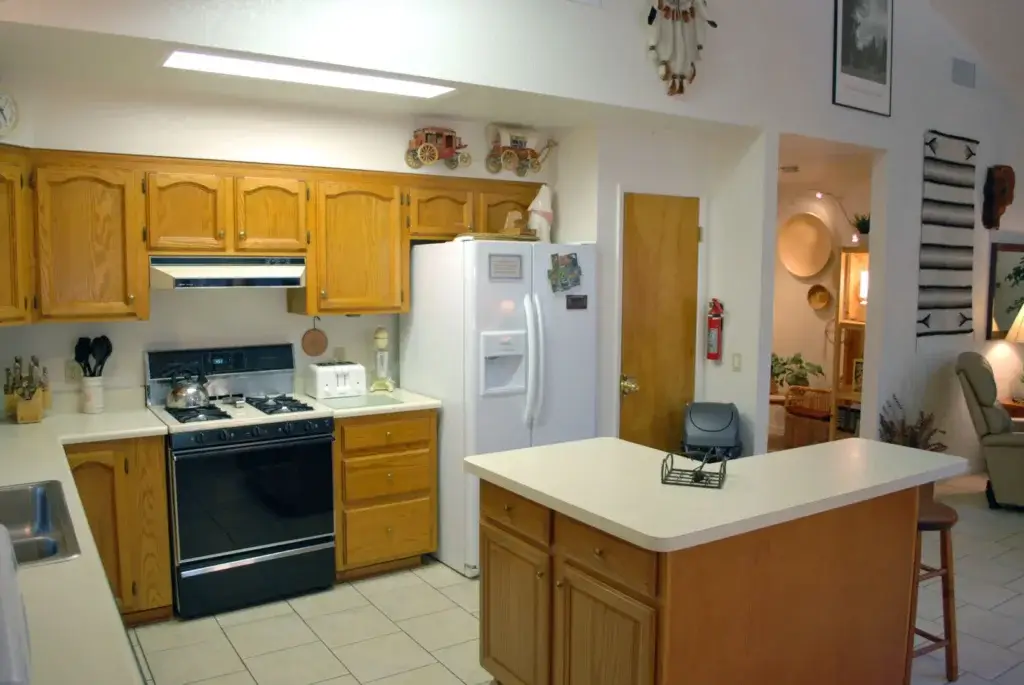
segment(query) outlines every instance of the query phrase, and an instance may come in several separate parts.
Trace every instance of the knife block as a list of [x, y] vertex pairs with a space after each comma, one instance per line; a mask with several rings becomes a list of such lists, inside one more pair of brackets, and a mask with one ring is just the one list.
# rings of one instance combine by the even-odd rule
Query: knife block
[[15, 421], [19, 424], [36, 423], [42, 421], [44, 412], [42, 392], [36, 391], [31, 399], [27, 400], [17, 396]]
[[5, 418], [14, 419], [16, 416], [16, 409], [18, 398], [17, 394], [5, 394], [3, 406], [4, 411], [3, 415]]

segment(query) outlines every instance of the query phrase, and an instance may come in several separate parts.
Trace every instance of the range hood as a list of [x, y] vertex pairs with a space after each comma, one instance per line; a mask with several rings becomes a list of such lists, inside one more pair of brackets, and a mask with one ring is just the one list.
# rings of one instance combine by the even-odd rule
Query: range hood
[[150, 287], [156, 290], [209, 288], [296, 288], [305, 286], [305, 257], [260, 257], [238, 256], [150, 257]]

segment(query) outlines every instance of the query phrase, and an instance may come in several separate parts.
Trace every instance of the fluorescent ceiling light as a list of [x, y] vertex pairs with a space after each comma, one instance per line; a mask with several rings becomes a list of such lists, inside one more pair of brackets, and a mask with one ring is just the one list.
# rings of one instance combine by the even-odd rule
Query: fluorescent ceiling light
[[262, 61], [180, 51], [174, 51], [162, 65], [168, 68], [278, 81], [426, 98], [431, 98], [453, 91], [450, 87], [412, 81], [318, 68], [306, 67]]

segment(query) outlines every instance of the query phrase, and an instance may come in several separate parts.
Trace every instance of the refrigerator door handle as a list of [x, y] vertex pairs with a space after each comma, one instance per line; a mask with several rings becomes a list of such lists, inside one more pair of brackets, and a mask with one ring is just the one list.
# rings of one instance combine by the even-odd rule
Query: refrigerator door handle
[[537, 353], [536, 337], [537, 333], [533, 307], [532, 294], [528, 292], [523, 299], [527, 330], [527, 383], [526, 402], [524, 414], [524, 422], [527, 427], [532, 426], [533, 414], [533, 407], [535, 400], [537, 385], [536, 377], [537, 371]]
[[545, 355], [545, 335], [542, 309], [538, 295], [534, 292], [532, 296], [536, 321], [536, 343], [535, 386], [532, 414], [532, 420], [536, 421], [540, 415], [542, 410], [544, 399]]

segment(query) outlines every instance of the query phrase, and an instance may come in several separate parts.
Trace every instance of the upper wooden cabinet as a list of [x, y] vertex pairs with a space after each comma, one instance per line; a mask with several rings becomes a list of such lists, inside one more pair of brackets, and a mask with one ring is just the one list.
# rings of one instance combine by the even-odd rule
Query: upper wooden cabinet
[[408, 207], [408, 222], [410, 237], [416, 239], [450, 239], [460, 234], [473, 231], [473, 200], [474, 194], [473, 190], [418, 187], [410, 190], [405, 196]]
[[236, 209], [236, 249], [243, 251], [282, 252], [305, 252], [311, 241], [311, 233], [307, 221], [307, 203], [310, 199], [306, 181], [281, 178], [240, 177], [235, 179]]
[[477, 197], [477, 216], [476, 231], [483, 233], [500, 233], [505, 224], [507, 215], [513, 211], [519, 211], [525, 221], [528, 217], [528, 208], [537, 194], [537, 187], [521, 186], [499, 186], [481, 191]]
[[148, 246], [151, 251], [224, 251], [227, 247], [227, 235], [230, 223], [231, 196], [230, 191], [231, 179], [214, 174], [192, 173], [166, 173], [150, 172], [145, 175], [146, 211], [146, 224], [148, 236]]
[[32, 243], [31, 219], [26, 209], [26, 201], [28, 172], [26, 167], [17, 164], [0, 162], [0, 324], [11, 323], [23, 323], [29, 320], [32, 311], [30, 304], [33, 289], [31, 271]]
[[149, 285], [147, 256], [143, 242], [143, 221], [141, 181], [133, 172], [122, 169], [54, 166], [37, 169], [37, 214], [40, 308], [42, 318], [74, 319], [79, 318], [147, 318], [149, 309]]
[[348, 182], [319, 182], [316, 197], [318, 255], [317, 274], [317, 310], [323, 312], [397, 312], [404, 308], [408, 268], [408, 236], [401, 223], [401, 193], [399, 187], [386, 183]]

